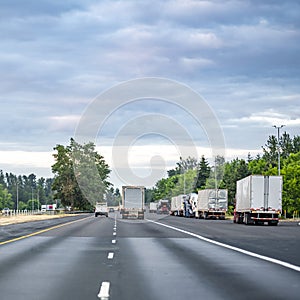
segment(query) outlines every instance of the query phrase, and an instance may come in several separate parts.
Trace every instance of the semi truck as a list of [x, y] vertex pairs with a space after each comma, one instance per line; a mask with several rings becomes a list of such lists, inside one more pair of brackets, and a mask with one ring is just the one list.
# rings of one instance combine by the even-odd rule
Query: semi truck
[[166, 199], [162, 199], [158, 201], [157, 206], [157, 213], [160, 214], [169, 214], [170, 206], [169, 200]]
[[107, 217], [108, 217], [108, 209], [107, 202], [97, 202], [95, 206], [95, 217], [97, 217], [103, 215]]
[[149, 208], [149, 213], [156, 213], [157, 209], [157, 202], [151, 202]]
[[123, 186], [122, 189], [122, 208], [121, 212], [123, 220], [124, 219], [144, 219], [144, 213], [145, 191], [145, 187], [141, 186]]
[[198, 197], [196, 205], [193, 205], [193, 210], [196, 217], [206, 219], [225, 219], [225, 215], [228, 207], [228, 193], [226, 189], [206, 189], [198, 191]]
[[277, 225], [279, 220], [279, 216], [282, 210], [282, 176], [277, 176], [251, 175], [238, 181], [237, 180], [234, 216], [234, 223], [255, 224], [263, 224], [266, 222], [270, 225]]
[[175, 196], [171, 198], [171, 204], [170, 215], [179, 216], [184, 216], [184, 203], [186, 200], [187, 196], [182, 194], [181, 195]]

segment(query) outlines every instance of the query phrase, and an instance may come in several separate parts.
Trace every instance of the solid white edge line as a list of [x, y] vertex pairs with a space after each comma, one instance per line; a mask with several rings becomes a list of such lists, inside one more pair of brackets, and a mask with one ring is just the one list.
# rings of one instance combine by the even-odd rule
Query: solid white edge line
[[178, 231], [197, 238], [204, 241], [220, 246], [225, 248], [251, 256], [263, 260], [277, 264], [296, 271], [300, 272], [300, 267], [289, 263], [272, 258], [254, 253], [249, 251], [245, 250], [232, 246], [219, 242], [206, 238], [197, 234], [168, 225], [151, 220], [146, 219], [147, 221]]
[[110, 286], [110, 282], [102, 282], [99, 293], [98, 294], [98, 298], [105, 299], [109, 298], [109, 292]]
[[109, 259], [113, 259], [114, 255], [114, 254], [115, 253], [111, 252], [109, 253], [107, 258]]

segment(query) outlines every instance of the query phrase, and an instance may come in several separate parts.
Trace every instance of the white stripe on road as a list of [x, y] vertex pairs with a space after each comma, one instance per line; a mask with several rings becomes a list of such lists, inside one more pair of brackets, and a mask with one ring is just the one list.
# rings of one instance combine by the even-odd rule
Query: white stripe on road
[[115, 244], [116, 242], [116, 240], [112, 240], [112, 244]]
[[293, 270], [300, 272], [300, 267], [289, 263], [272, 258], [254, 253], [249, 251], [245, 250], [232, 246], [206, 238], [197, 234], [168, 225], [158, 222], [151, 220], [145, 219], [148, 221], [156, 224], [162, 226], [175, 230], [194, 237], [199, 239], [219, 246], [238, 252], [257, 258], [280, 265]]
[[116, 232], [113, 232], [114, 237], [116, 234]]
[[99, 293], [98, 294], [98, 298], [103, 299], [108, 299], [109, 297], [110, 282], [102, 282]]
[[108, 255], [108, 259], [113, 259], [114, 255], [113, 251], [112, 253], [111, 251]]

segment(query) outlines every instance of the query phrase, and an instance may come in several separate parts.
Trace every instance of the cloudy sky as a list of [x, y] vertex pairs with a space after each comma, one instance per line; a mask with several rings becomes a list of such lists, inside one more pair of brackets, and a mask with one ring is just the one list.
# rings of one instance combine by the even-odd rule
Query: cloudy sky
[[[255, 156], [270, 134], [277, 134], [272, 125], [287, 125], [284, 129], [292, 136], [300, 134], [300, 4], [298, 0], [274, 1], [221, 1], [179, 0], [162, 1], [72, 0], [65, 1], [41, 0], [2, 0], [0, 4], [0, 33], [1, 37], [0, 58], [0, 114], [2, 128], [0, 132], [0, 170], [21, 174], [35, 173], [39, 176], [51, 177], [52, 149], [57, 144], [68, 144], [89, 108], [95, 107], [99, 118], [89, 134], [96, 132], [93, 138], [100, 152], [113, 167], [112, 181], [117, 185], [125, 182], [124, 177], [117, 178], [116, 173], [129, 166], [142, 176], [154, 169], [172, 168], [179, 157], [190, 153], [182, 150], [192, 140], [198, 155], [212, 156], [211, 142], [216, 136], [208, 132], [206, 116], [192, 118], [207, 105], [215, 118], [213, 123], [220, 128], [224, 137], [227, 158], [245, 157], [249, 151]], [[191, 106], [179, 105], [164, 94], [146, 91], [139, 93], [141, 99], [126, 99], [126, 91], [118, 94], [117, 99], [103, 97], [103, 93], [117, 90], [120, 84], [136, 78], [165, 78], [198, 93], [201, 100]], [[178, 95], [177, 88], [169, 92]], [[135, 90], [142, 90], [142, 86], [136, 85]], [[160, 87], [154, 86], [156, 92]]]

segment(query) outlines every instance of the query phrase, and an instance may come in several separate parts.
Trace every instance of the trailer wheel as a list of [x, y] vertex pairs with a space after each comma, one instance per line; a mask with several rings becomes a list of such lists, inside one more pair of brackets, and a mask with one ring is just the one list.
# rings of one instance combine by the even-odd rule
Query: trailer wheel
[[252, 220], [251, 219], [251, 215], [252, 214], [249, 213], [245, 214], [244, 219], [245, 225], [249, 225], [253, 224]]
[[277, 226], [278, 224], [278, 222], [276, 221], [269, 221], [268, 224], [268, 226]]

